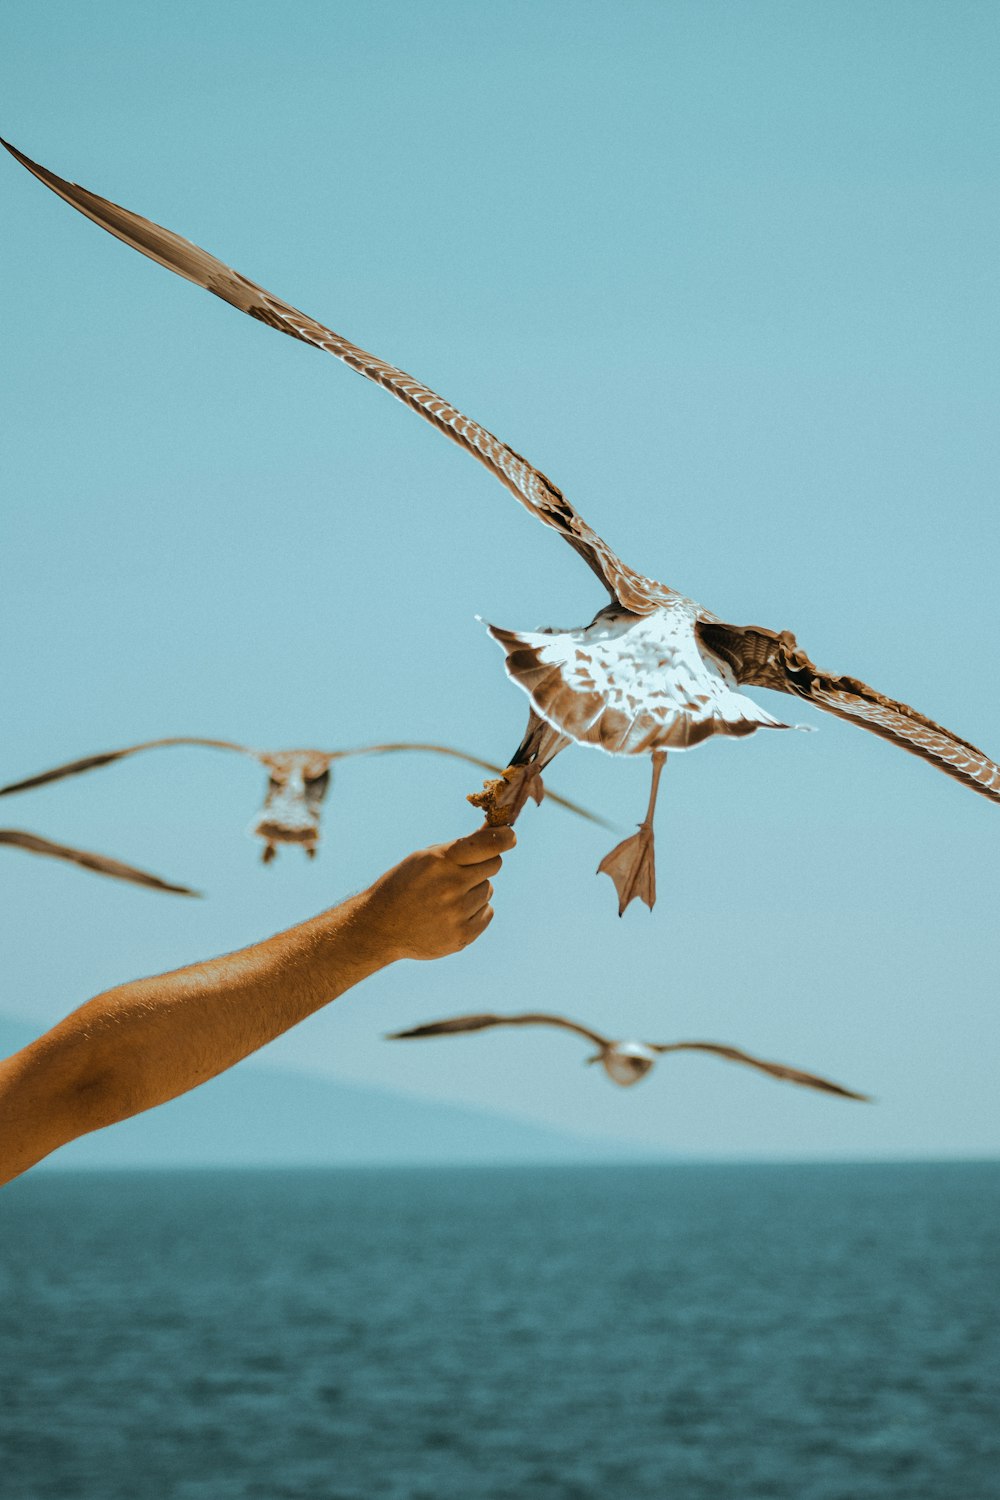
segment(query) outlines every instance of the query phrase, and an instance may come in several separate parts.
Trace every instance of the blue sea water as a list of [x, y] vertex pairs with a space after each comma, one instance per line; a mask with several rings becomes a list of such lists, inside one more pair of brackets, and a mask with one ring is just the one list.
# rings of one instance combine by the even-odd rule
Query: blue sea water
[[5, 1500], [481, 1500], [957, 1500], [1000, 1497], [1000, 1163], [812, 1166], [744, 1165], [149, 1173], [35, 1173], [0, 1194], [0, 1490]]

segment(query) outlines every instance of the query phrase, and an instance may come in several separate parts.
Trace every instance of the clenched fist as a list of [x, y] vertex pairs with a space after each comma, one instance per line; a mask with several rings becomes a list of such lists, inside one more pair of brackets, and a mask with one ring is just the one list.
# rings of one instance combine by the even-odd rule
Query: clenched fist
[[463, 949], [480, 936], [493, 918], [491, 879], [503, 865], [501, 855], [515, 846], [516, 836], [510, 827], [482, 827], [470, 835], [413, 853], [375, 882], [362, 897], [366, 922], [371, 922], [385, 946], [396, 958], [435, 959]]

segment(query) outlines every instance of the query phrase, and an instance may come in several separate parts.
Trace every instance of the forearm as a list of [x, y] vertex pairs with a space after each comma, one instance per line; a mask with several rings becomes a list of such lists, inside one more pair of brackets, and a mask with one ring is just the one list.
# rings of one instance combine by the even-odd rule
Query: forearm
[[490, 879], [515, 841], [511, 829], [483, 827], [470, 835], [414, 853], [387, 872], [367, 890], [319, 916], [242, 951], [164, 975], [122, 985], [90, 1000], [31, 1046], [0, 1063], [0, 1184], [8, 1181], [68, 1141], [172, 1099], [219, 1074], [370, 975], [399, 958], [434, 959], [459, 951], [480, 936], [492, 918]]
[[0, 1183], [6, 1182], [69, 1140], [165, 1102], [221, 1073], [400, 955], [368, 919], [368, 891], [311, 920], [245, 950], [164, 975], [123, 984], [88, 1001], [37, 1042], [0, 1065]]

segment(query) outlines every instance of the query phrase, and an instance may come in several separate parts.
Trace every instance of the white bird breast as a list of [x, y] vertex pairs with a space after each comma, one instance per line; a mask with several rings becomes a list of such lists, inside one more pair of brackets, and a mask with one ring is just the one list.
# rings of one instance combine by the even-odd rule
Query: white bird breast
[[[569, 631], [512, 632], [517, 641], [533, 651], [537, 665], [524, 671], [507, 663], [510, 674], [530, 695], [537, 710], [549, 723], [578, 742], [593, 744], [612, 753], [636, 754], [658, 747], [674, 750], [689, 748], [715, 733], [743, 735], [759, 727], [786, 727], [738, 690], [730, 667], [701, 648], [694, 631], [694, 610], [686, 601], [641, 617], [612, 606], [602, 611], [588, 627]], [[551, 691], [551, 668], [556, 670], [563, 685], [562, 692]]]
[[326, 786], [318, 787], [306, 781], [298, 768], [293, 768], [285, 781], [279, 784], [271, 781], [263, 807], [252, 829], [253, 834], [276, 842], [315, 843], [319, 835], [322, 796]]
[[635, 1084], [649, 1072], [656, 1059], [656, 1054], [648, 1047], [638, 1042], [620, 1042], [612, 1045], [602, 1052], [600, 1060], [607, 1074], [616, 1084], [625, 1087]]

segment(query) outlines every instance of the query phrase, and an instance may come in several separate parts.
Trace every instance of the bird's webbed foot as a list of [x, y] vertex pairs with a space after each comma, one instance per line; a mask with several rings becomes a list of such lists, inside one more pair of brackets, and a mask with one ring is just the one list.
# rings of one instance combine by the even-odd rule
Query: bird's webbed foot
[[638, 828], [638, 832], [615, 847], [600, 863], [597, 873], [606, 873], [612, 878], [619, 896], [619, 917], [623, 915], [631, 901], [638, 898], [652, 911], [656, 899], [653, 820], [661, 774], [667, 758], [666, 751], [654, 750], [652, 754], [652, 779], [648, 806], [645, 818]]
[[276, 858], [277, 852], [277, 847], [273, 842], [267, 841], [261, 854], [261, 860], [264, 865], [269, 864]]
[[619, 899], [619, 917], [623, 915], [632, 900], [641, 899], [651, 911], [656, 900], [655, 873], [654, 836], [651, 824], [642, 823], [637, 833], [617, 845], [599, 864], [597, 873], [606, 873], [613, 880]]

